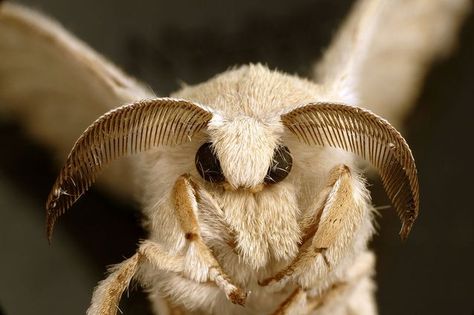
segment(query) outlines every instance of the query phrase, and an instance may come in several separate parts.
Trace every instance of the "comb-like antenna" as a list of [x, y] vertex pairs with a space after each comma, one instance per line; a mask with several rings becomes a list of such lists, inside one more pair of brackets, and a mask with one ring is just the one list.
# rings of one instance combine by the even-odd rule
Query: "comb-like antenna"
[[281, 116], [282, 122], [302, 141], [308, 144], [340, 148], [358, 155], [372, 163], [379, 171], [384, 187], [402, 222], [402, 227], [400, 233], [401, 239], [406, 239], [419, 213], [419, 190], [416, 166], [410, 148], [398, 131], [385, 120], [367, 110], [342, 104], [326, 103], [315, 103], [301, 107]]
[[110, 162], [121, 157], [141, 152], [162, 145], [177, 145], [187, 141], [206, 126], [212, 117], [210, 112], [189, 101], [161, 98], [150, 100], [142, 101], [120, 107], [105, 114], [88, 127], [75, 144], [51, 191], [46, 204], [47, 216], [47, 236], [50, 241], [56, 219], [61, 215], [91, 186], [99, 172]]

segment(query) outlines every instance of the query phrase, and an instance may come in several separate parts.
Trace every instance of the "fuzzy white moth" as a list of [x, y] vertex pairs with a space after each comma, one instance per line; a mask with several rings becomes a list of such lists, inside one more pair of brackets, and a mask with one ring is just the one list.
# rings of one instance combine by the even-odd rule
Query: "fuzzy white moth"
[[[429, 62], [447, 52], [470, 2], [458, 0], [407, 1], [362, 0], [358, 2], [321, 61], [315, 67], [313, 81], [272, 71], [261, 65], [248, 65], [220, 74], [202, 84], [186, 87], [167, 98], [158, 98], [140, 84], [126, 76], [55, 23], [33, 11], [10, 4], [0, 6], [0, 99], [2, 111], [17, 114], [36, 137], [50, 146], [60, 155], [65, 155], [79, 131], [103, 113], [107, 112], [86, 129], [73, 147], [47, 201], [48, 235], [50, 239], [55, 220], [88, 189], [103, 168], [117, 158], [128, 157], [126, 163], [116, 164], [98, 178], [104, 186], [124, 196], [139, 195], [150, 238], [139, 244], [136, 254], [114, 267], [109, 276], [95, 289], [88, 314], [116, 314], [121, 295], [134, 278], [146, 288], [156, 314], [340, 314], [376, 314], [371, 276], [374, 269], [374, 257], [366, 245], [373, 233], [373, 210], [363, 176], [357, 167], [359, 157], [369, 161], [380, 173], [385, 189], [402, 221], [401, 238], [407, 237], [418, 214], [419, 202], [416, 168], [408, 145], [394, 127], [376, 113], [398, 124], [415, 96]], [[135, 189], [130, 188], [131, 177], [137, 184]]]

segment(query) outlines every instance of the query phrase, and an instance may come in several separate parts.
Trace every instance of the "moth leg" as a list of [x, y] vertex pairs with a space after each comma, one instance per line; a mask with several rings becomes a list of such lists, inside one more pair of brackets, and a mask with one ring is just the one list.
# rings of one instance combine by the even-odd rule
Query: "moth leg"
[[331, 300], [337, 299], [343, 295], [345, 291], [350, 287], [346, 282], [338, 282], [333, 284], [330, 288], [321, 294], [307, 299], [307, 306], [308, 312], [314, 311], [322, 307], [323, 305], [331, 303]]
[[232, 283], [230, 277], [224, 272], [208, 246], [204, 242], [201, 235], [197, 217], [198, 213], [197, 190], [198, 186], [189, 175], [182, 175], [176, 180], [173, 192], [173, 199], [176, 213], [186, 239], [189, 244], [186, 257], [185, 274], [190, 275], [191, 278], [199, 282], [212, 281], [225, 293], [227, 297], [232, 303], [243, 305], [247, 297], [247, 293]]
[[[302, 274], [305, 270], [309, 270], [314, 264], [319, 255], [324, 263], [320, 267], [330, 271], [332, 261], [337, 260], [342, 252], [351, 240], [356, 229], [362, 219], [364, 203], [360, 196], [365, 196], [365, 188], [358, 187], [349, 168], [345, 165], [340, 165], [333, 168], [330, 173], [326, 188], [321, 193], [318, 199], [321, 200], [321, 207], [313, 221], [306, 229], [306, 233], [303, 238], [303, 243], [300, 251], [296, 258], [286, 268], [275, 275], [260, 282], [264, 286], [270, 285], [275, 286], [279, 286], [285, 283], [292, 278]], [[330, 249], [332, 251], [331, 255], [326, 255]]]
[[322, 306], [331, 302], [330, 300], [339, 296], [346, 289], [348, 285], [344, 282], [338, 282], [333, 285], [328, 289], [320, 294], [310, 297], [307, 290], [302, 289], [304, 288], [299, 287], [286, 299], [272, 315], [298, 315], [309, 314], [320, 308]]
[[[373, 253], [369, 252], [365, 252], [358, 257], [346, 274], [344, 279], [335, 283], [330, 287], [321, 293], [313, 294], [310, 289], [307, 292], [308, 296], [307, 305], [308, 312], [312, 313], [323, 308], [329, 304], [344, 304], [348, 314], [356, 314], [373, 315], [377, 313], [372, 296], [372, 287], [368, 291], [367, 284], [372, 275], [375, 264], [375, 257]], [[364, 292], [364, 296], [360, 296], [360, 292]], [[369, 291], [370, 297], [366, 295]]]
[[274, 315], [278, 315], [303, 314], [303, 312], [306, 308], [307, 300], [307, 295], [305, 291], [300, 287], [296, 288], [290, 296], [280, 305], [276, 311], [271, 314]]
[[179, 272], [184, 272], [184, 256], [172, 256], [165, 252], [159, 244], [149, 241], [144, 241], [140, 246], [137, 252], [133, 256], [119, 264], [111, 268], [109, 276], [105, 280], [101, 281], [94, 291], [90, 307], [87, 311], [87, 315], [116, 315], [119, 308], [120, 298], [138, 271], [141, 264], [146, 261], [156, 268], [166, 271]]
[[371, 315], [376, 314], [374, 303], [372, 298], [367, 299], [367, 296], [361, 298], [360, 292], [368, 293], [366, 287], [372, 273], [375, 263], [374, 253], [366, 252], [359, 256], [346, 273], [343, 279], [334, 283], [330, 287], [323, 291], [308, 289], [304, 289], [300, 286], [286, 299], [272, 315], [287, 315], [320, 314], [314, 312], [323, 311], [324, 315], [326, 312], [322, 309], [327, 305], [334, 312], [333, 305], [338, 305], [347, 309], [347, 314], [358, 314]]
[[[176, 181], [173, 191], [173, 198], [177, 215], [189, 245], [186, 255], [170, 255], [157, 243], [150, 241], [142, 242], [136, 254], [112, 268], [109, 276], [98, 285], [93, 294], [91, 305], [87, 311], [87, 315], [116, 315], [120, 299], [123, 293], [137, 273], [141, 264], [146, 261], [156, 268], [164, 271], [180, 273], [191, 276], [192, 280], [201, 280], [200, 282], [211, 280], [220, 288], [233, 303], [241, 304], [245, 303], [246, 293], [231, 283], [229, 277], [224, 273], [208, 247], [204, 243], [201, 237], [196, 216], [197, 204], [193, 189], [188, 176], [182, 176]], [[196, 268], [198, 273], [205, 274], [205, 279], [196, 279]], [[204, 268], [206, 270], [198, 270]]]
[[105, 280], [101, 281], [94, 291], [91, 304], [87, 311], [87, 315], [115, 315], [117, 312], [121, 295], [128, 286], [133, 277], [137, 271], [140, 258], [140, 254], [135, 254], [130, 258], [115, 266], [111, 269], [111, 273]]

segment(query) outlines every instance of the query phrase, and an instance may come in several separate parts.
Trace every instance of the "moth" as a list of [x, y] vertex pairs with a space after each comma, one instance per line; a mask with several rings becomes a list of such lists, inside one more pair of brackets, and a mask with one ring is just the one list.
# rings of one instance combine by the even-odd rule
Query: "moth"
[[408, 144], [388, 119], [398, 125], [417, 92], [429, 62], [448, 52], [470, 1], [404, 1], [361, 0], [356, 4], [322, 58], [315, 66], [311, 80], [285, 74], [259, 64], [247, 65], [229, 70], [195, 86], [186, 86], [169, 97], [159, 97], [139, 82], [126, 75], [48, 18], [18, 5], [1, 4], [0, 15], [0, 100], [4, 110], [22, 118], [32, 134], [59, 154], [66, 154], [84, 122], [90, 124], [77, 140], [67, 157], [46, 203], [47, 235], [50, 241], [56, 220], [80, 198], [97, 179], [106, 187], [125, 197], [138, 196], [149, 236], [139, 244], [134, 255], [115, 266], [94, 291], [88, 314], [116, 314], [121, 296], [133, 279], [145, 287], [155, 314], [376, 314], [373, 283], [374, 257], [366, 245], [373, 233], [373, 208], [360, 165], [361, 160], [367, 161], [377, 169], [387, 194], [402, 223], [400, 235], [403, 240], [407, 237], [419, 213], [419, 191], [416, 166]]

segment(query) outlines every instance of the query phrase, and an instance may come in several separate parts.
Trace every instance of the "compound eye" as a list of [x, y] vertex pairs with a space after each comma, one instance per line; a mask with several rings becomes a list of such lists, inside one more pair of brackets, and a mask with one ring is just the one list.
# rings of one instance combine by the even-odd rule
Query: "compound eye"
[[225, 179], [224, 175], [223, 175], [220, 163], [212, 147], [212, 143], [208, 142], [202, 145], [198, 150], [195, 157], [195, 163], [197, 170], [201, 177], [207, 181], [215, 183], [223, 182]]
[[264, 181], [266, 184], [270, 184], [277, 183], [281, 181], [286, 178], [291, 170], [292, 166], [292, 157], [288, 147], [284, 146], [279, 146], [274, 152], [272, 163], [268, 171]]

